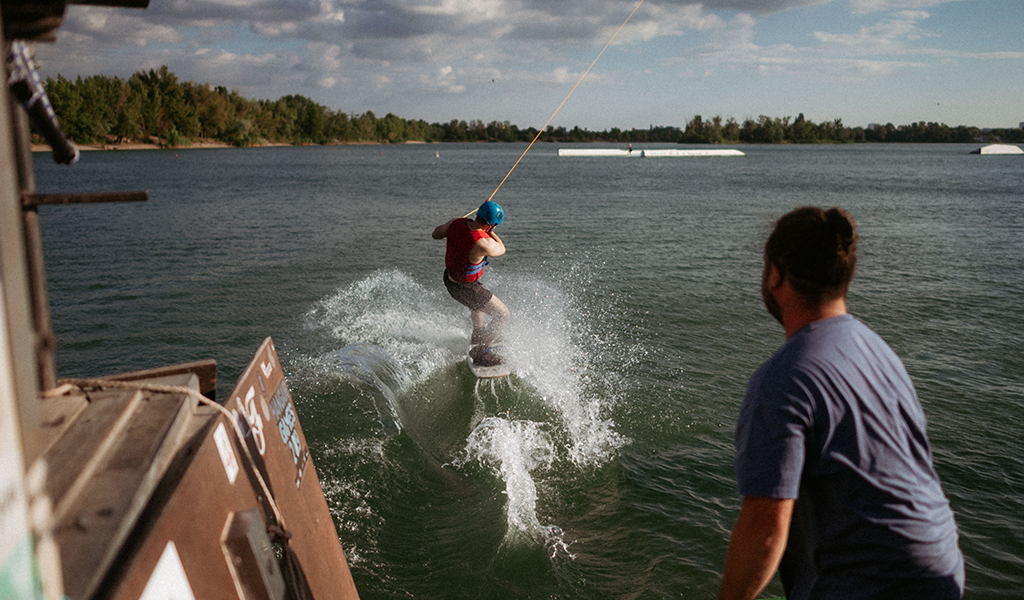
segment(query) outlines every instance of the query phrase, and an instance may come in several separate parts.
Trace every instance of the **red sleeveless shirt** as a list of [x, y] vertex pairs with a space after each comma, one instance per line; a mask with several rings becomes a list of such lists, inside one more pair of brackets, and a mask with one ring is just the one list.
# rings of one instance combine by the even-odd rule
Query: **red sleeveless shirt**
[[468, 256], [470, 251], [480, 239], [490, 236], [487, 232], [480, 230], [471, 230], [468, 226], [469, 218], [455, 219], [449, 226], [447, 233], [447, 243], [445, 259], [445, 264], [449, 277], [452, 281], [468, 283], [479, 279], [482, 274], [483, 266], [488, 264], [486, 258], [475, 264], [469, 264]]

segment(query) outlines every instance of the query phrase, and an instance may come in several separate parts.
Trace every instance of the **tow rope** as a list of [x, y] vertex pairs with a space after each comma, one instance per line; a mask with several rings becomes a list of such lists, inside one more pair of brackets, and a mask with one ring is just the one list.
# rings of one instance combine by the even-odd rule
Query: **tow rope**
[[[645, 1], [641, 0], [627, 17], [611, 37], [602, 49], [556, 109], [554, 112], [530, 143], [519, 158], [489, 197], [488, 201], [494, 198], [498, 191], [515, 169], [526, 154], [537, 140], [543, 134], [545, 130], [576, 89], [613, 41], [618, 34], [625, 26], [631, 18]], [[477, 211], [473, 211], [464, 216], [464, 218], [468, 217]]]

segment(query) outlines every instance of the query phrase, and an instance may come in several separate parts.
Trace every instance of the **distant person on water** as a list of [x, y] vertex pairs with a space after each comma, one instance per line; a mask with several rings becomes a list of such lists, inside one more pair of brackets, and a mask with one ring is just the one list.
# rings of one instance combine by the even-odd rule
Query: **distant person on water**
[[475, 218], [459, 218], [453, 219], [435, 228], [432, 233], [433, 240], [447, 239], [443, 281], [451, 296], [471, 310], [472, 329], [470, 358], [479, 366], [495, 366], [503, 360], [490, 349], [510, 317], [510, 312], [501, 300], [483, 286], [479, 280], [488, 258], [505, 254], [505, 246], [494, 230], [504, 219], [503, 209], [494, 201], [486, 201], [477, 209]]
[[754, 599], [766, 587], [778, 568], [787, 598], [804, 600], [821, 598], [922, 600], [959, 599], [964, 591], [964, 567], [954, 516], [933, 466], [924, 415], [912, 383], [900, 359], [879, 336], [847, 312], [846, 295], [855, 270], [858, 236], [853, 218], [845, 210], [802, 207], [779, 218], [765, 245], [761, 292], [767, 309], [783, 326], [788, 340], [750, 378], [735, 432], [735, 465], [742, 505], [730, 539], [719, 599]]

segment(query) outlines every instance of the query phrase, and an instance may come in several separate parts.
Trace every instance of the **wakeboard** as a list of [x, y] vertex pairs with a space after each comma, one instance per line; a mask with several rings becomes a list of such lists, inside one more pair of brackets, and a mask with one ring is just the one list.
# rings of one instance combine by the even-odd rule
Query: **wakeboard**
[[[478, 364], [473, 360], [472, 355], [473, 346], [470, 346], [467, 352], [467, 363], [471, 371], [478, 378], [494, 378], [505, 377], [509, 375], [511, 371], [510, 367], [507, 361], [503, 359], [499, 364], [489, 366], [485, 366]], [[501, 346], [493, 346], [491, 351], [498, 352], [501, 350]]]

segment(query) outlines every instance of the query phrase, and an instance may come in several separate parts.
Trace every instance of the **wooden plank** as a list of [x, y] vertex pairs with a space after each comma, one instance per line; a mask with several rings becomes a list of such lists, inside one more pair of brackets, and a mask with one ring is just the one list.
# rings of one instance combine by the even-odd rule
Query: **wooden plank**
[[54, 442], [79, 416], [87, 407], [89, 403], [84, 393], [78, 392], [71, 394], [49, 398], [44, 396], [39, 402], [40, 412], [39, 442], [41, 452], [46, 452]]
[[[298, 558], [314, 596], [319, 600], [357, 600], [358, 595], [314, 467], [271, 339], [266, 339], [239, 381], [225, 407], [233, 416], [216, 413], [196, 436], [168, 433], [162, 437], [180, 440], [168, 466], [143, 468], [148, 455], [154, 464], [165, 460], [164, 449], [155, 454], [146, 439], [160, 434], [156, 422], [132, 420], [120, 427], [122, 443], [106, 450], [109, 455], [81, 489], [75, 510], [66, 510], [57, 532], [63, 557], [75, 557], [74, 571], [65, 565], [65, 595], [82, 600], [137, 600], [147, 588], [153, 591], [168, 559], [175, 568], [177, 587], [183, 586], [196, 598], [233, 599], [266, 584], [258, 579], [259, 569], [245, 568], [244, 558], [234, 555], [224, 537], [235, 514], [255, 510], [258, 518], [249, 531], [258, 536], [275, 520], [249, 472], [263, 472], [291, 537], [288, 545]], [[230, 423], [233, 418], [251, 428], [254, 462], [249, 463]], [[148, 393], [138, 402], [138, 413], [156, 412]], [[133, 453], [121, 454], [121, 447], [135, 449]], [[262, 560], [277, 560], [272, 552]], [[98, 556], [79, 559], [90, 552]]]
[[120, 381], [136, 381], [144, 379], [151, 379], [186, 373], [193, 373], [198, 377], [200, 393], [211, 399], [215, 399], [217, 380], [217, 364], [215, 359], [204, 360], [138, 371], [122, 373], [107, 378]]
[[38, 212], [34, 210], [26, 210], [23, 214], [26, 247], [33, 308], [33, 322], [35, 333], [39, 389], [44, 390], [52, 389], [56, 384], [56, 338], [52, 328], [47, 284], [45, 272], [43, 244]]
[[[51, 496], [56, 504], [54, 536], [62, 551], [65, 592], [71, 597], [88, 598], [99, 585], [152, 496], [154, 490], [188, 436], [215, 416], [208, 409], [198, 410], [196, 400], [187, 394], [122, 391], [122, 397], [131, 393], [132, 398], [119, 419], [118, 426], [105, 431], [107, 438], [92, 455], [80, 459], [85, 465], [76, 480], [69, 485], [63, 496]], [[89, 430], [94, 421], [89, 419], [90, 412], [106, 415], [103, 405], [110, 401], [94, 400], [68, 431], [67, 439], [78, 439], [76, 429]], [[159, 385], [172, 385], [199, 388], [195, 374], [189, 373], [138, 382]], [[46, 459], [58, 459], [61, 455], [47, 453]]]
[[48, 469], [45, 489], [58, 511], [63, 500], [74, 495], [73, 486], [82, 485], [95, 471], [106, 452], [117, 442], [117, 437], [129, 420], [135, 404], [141, 400], [141, 394], [133, 391], [116, 390], [89, 392], [90, 403], [66, 429], [43, 456]]

